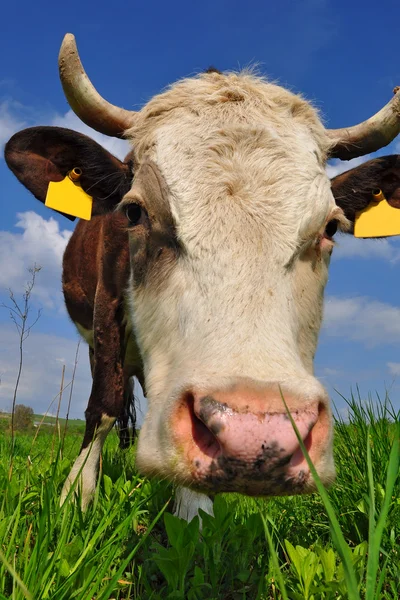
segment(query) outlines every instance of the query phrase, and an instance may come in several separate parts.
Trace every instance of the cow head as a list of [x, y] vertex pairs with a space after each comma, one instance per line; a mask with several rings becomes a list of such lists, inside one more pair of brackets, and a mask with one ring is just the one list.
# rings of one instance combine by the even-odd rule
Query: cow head
[[[263, 495], [307, 492], [315, 487], [283, 403], [283, 395], [322, 481], [328, 485], [334, 478], [331, 410], [326, 392], [313, 373], [313, 363], [321, 321], [324, 289], [336, 230], [352, 231], [355, 211], [369, 204], [372, 190], [379, 187], [390, 197], [400, 188], [400, 161], [395, 157], [376, 159], [329, 182], [325, 169], [327, 157], [349, 158], [371, 152], [390, 142], [399, 131], [399, 94], [374, 118], [349, 130], [326, 131], [316, 111], [304, 99], [249, 73], [232, 74], [208, 73], [177, 83], [136, 113], [112, 106], [97, 94], [80, 64], [73, 36], [66, 36], [60, 55], [60, 73], [68, 101], [83, 121], [101, 132], [130, 139], [135, 176], [130, 162], [121, 163], [86, 137], [54, 128], [39, 128], [18, 134], [8, 145], [8, 163], [20, 179], [42, 200], [53, 169], [60, 178], [77, 165], [83, 170], [82, 185], [90, 192], [96, 185], [95, 211], [117, 210], [125, 216], [130, 241], [131, 275], [129, 294], [132, 317], [143, 362], [149, 408], [139, 439], [137, 459], [141, 472], [164, 476], [200, 490], [233, 491]], [[32, 164], [42, 165], [34, 173]]]

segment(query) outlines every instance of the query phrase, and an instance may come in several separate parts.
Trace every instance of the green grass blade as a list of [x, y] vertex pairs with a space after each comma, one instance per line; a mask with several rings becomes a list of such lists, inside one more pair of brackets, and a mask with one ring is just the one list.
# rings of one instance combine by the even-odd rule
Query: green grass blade
[[12, 565], [8, 562], [0, 548], [0, 559], [13, 578], [13, 580], [21, 590], [24, 596], [28, 600], [34, 600], [33, 596], [19, 576]]
[[264, 529], [268, 544], [275, 573], [276, 578], [278, 582], [280, 591], [282, 595], [283, 600], [289, 600], [286, 590], [282, 573], [279, 564], [278, 558], [276, 552], [269, 530], [266, 519], [263, 514], [261, 516], [263, 523]]
[[371, 442], [370, 427], [368, 427], [367, 436], [367, 470], [368, 474], [369, 496], [370, 507], [369, 510], [369, 531], [370, 537], [375, 529], [375, 489], [373, 471], [371, 453]]
[[369, 552], [367, 566], [367, 573], [366, 600], [373, 600], [375, 597], [375, 589], [377, 574], [379, 566], [379, 558], [381, 541], [391, 502], [394, 488], [399, 471], [400, 457], [400, 425], [397, 423], [396, 431], [391, 450], [387, 471], [385, 497], [376, 527], [371, 533], [369, 544]]
[[327, 493], [322, 483], [312, 462], [296, 425], [294, 421], [284, 398], [281, 389], [280, 391], [282, 400], [294, 430], [300, 446], [314, 479], [316, 486], [325, 506], [331, 526], [331, 530], [333, 541], [343, 563], [344, 572], [347, 584], [349, 600], [360, 600], [357, 581], [352, 562], [351, 553], [343, 535], [332, 505], [330, 501]]
[[388, 559], [386, 558], [385, 562], [381, 570], [381, 572], [377, 584], [374, 596], [375, 600], [381, 600], [382, 596], [381, 593], [384, 582], [385, 584], [385, 579], [387, 571], [387, 567]]

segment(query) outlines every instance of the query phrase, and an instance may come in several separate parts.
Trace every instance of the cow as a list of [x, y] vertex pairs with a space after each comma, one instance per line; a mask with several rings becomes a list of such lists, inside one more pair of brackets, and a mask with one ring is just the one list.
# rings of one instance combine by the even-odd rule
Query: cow
[[68, 103], [83, 122], [100, 132], [129, 140], [132, 150], [123, 163], [85, 135], [58, 127], [34, 127], [15, 134], [4, 149], [8, 166], [37, 199], [44, 202], [49, 182], [62, 180], [74, 169], [80, 169], [82, 189], [93, 198], [92, 219], [79, 221], [65, 251], [63, 263], [63, 288], [68, 314], [89, 346], [93, 384], [86, 412], [86, 427], [82, 447], [64, 486], [61, 499], [67, 498], [74, 480], [80, 481], [84, 509], [93, 497], [103, 442], [117, 419], [121, 421], [121, 446], [130, 444], [127, 425], [132, 414], [132, 376], [138, 377], [150, 404], [138, 439], [137, 466], [141, 474], [166, 478], [179, 485], [178, 514], [190, 520], [199, 507], [211, 512], [210, 496], [223, 491], [263, 496], [308, 493], [316, 487], [282, 399], [283, 397], [322, 482], [328, 486], [335, 478], [332, 444], [332, 416], [328, 394], [313, 373], [313, 363], [322, 317], [324, 291], [336, 230], [353, 233], [355, 214], [369, 205], [372, 190], [381, 189], [390, 203], [400, 200], [400, 157], [389, 156], [372, 160], [329, 181], [325, 168], [328, 157], [349, 159], [375, 151], [391, 142], [400, 131], [400, 91], [381, 111], [363, 123], [345, 129], [327, 130], [311, 103], [249, 71], [222, 74], [215, 69], [180, 81], [153, 98], [138, 113], [109, 104], [94, 88], [82, 66], [72, 34], [65, 35], [59, 58], [60, 77]]

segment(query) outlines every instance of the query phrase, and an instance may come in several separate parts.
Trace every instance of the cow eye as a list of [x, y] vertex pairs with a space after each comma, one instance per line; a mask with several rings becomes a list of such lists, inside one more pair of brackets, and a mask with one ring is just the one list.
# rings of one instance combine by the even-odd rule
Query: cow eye
[[136, 226], [143, 223], [145, 219], [145, 212], [141, 205], [136, 203], [131, 203], [126, 207], [125, 212], [127, 218], [129, 222], [130, 226]]
[[333, 238], [333, 237], [337, 231], [338, 227], [338, 222], [336, 219], [332, 219], [334, 220], [329, 221], [325, 229], [325, 236], [328, 238]]

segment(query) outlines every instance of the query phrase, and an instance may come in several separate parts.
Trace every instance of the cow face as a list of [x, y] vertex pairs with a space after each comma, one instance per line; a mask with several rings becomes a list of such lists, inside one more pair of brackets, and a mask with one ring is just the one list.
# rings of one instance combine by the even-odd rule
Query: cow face
[[[315, 487], [284, 405], [284, 398], [323, 483], [334, 480], [331, 413], [326, 392], [313, 374], [313, 362], [322, 315], [323, 295], [336, 228], [351, 229], [355, 202], [358, 209], [369, 204], [371, 188], [382, 187], [388, 172], [387, 162], [364, 168], [368, 185], [363, 187], [354, 171], [331, 186], [324, 169], [328, 153], [339, 155], [340, 142], [323, 127], [314, 109], [302, 99], [251, 74], [227, 75], [210, 73], [182, 82], [152, 100], [136, 115], [108, 106], [87, 83], [92, 99], [74, 102], [76, 85], [64, 75], [64, 89], [79, 115], [89, 124], [101, 130], [108, 110], [107, 133], [125, 131], [132, 143], [135, 178], [117, 208], [129, 232], [131, 275], [127, 297], [143, 365], [149, 408], [139, 439], [137, 461], [141, 472], [160, 475], [203, 491], [235, 491], [261, 495], [309, 492]], [[114, 195], [107, 195], [110, 210], [115, 208], [119, 190], [127, 189], [129, 164], [112, 166], [108, 155], [105, 164], [119, 173], [118, 186], [113, 185]], [[346, 129], [347, 158], [361, 141]], [[358, 154], [372, 150], [375, 137], [369, 126], [369, 143]], [[72, 68], [70, 78], [85, 76], [81, 69]], [[53, 161], [67, 169], [58, 152]], [[92, 164], [93, 153], [84, 152], [85, 160]], [[72, 169], [76, 156], [67, 163]], [[96, 103], [96, 111], [86, 108]]]
[[146, 106], [130, 134], [135, 154], [136, 174], [133, 185], [119, 207], [129, 221], [132, 272], [131, 285], [131, 311], [144, 364], [149, 410], [139, 439], [138, 468], [147, 473], [158, 473], [204, 489], [241, 491], [255, 494], [288, 493], [310, 489], [313, 485], [283, 402], [282, 393], [321, 476], [326, 483], [333, 479], [331, 416], [327, 394], [313, 375], [313, 362], [322, 313], [322, 302], [332, 244], [331, 234], [337, 225], [347, 221], [335, 203], [324, 167], [329, 142], [314, 110], [304, 101], [282, 89], [248, 75], [223, 75], [212, 73], [179, 84]]

